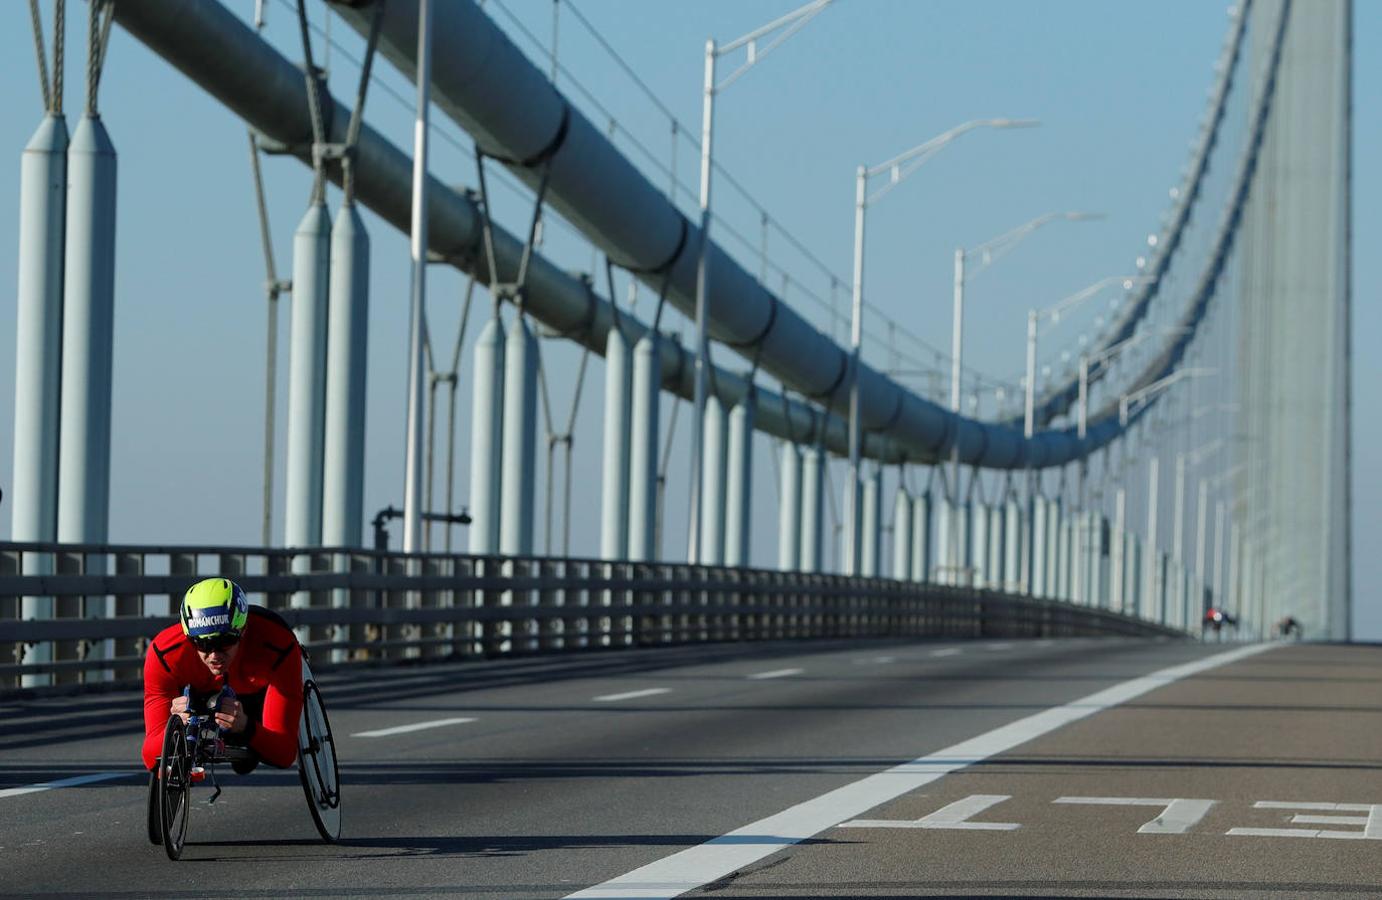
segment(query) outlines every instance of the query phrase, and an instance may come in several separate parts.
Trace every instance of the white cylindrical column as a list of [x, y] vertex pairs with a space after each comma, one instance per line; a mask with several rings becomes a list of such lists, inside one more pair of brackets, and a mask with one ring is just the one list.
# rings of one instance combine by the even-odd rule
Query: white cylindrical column
[[1035, 494], [1029, 499], [1030, 517], [1029, 583], [1031, 593], [1035, 596], [1043, 598], [1049, 596], [1047, 586], [1049, 529], [1048, 524], [1048, 504], [1045, 498]]
[[[59, 445], [62, 355], [64, 247], [67, 192], [67, 160], [68, 138], [65, 117], [51, 114], [45, 116], [21, 155], [18, 279], [15, 340], [15, 389], [11, 537], [18, 542], [53, 542], [57, 540]], [[48, 619], [54, 613], [52, 597], [23, 597], [19, 610], [22, 619]], [[22, 575], [47, 575], [53, 572], [53, 559], [48, 555], [24, 554]], [[22, 663], [43, 663], [52, 661], [51, 643], [25, 645]], [[50, 674], [24, 674], [21, 687], [36, 687], [53, 683]]]
[[931, 548], [932, 520], [932, 497], [929, 491], [912, 500], [913, 514], [911, 559], [911, 579], [917, 582], [934, 582], [933, 563]]
[[988, 526], [986, 577], [990, 590], [1004, 590], [1004, 539], [1005, 535], [1004, 508], [1002, 504], [989, 504], [987, 512], [987, 528]]
[[796, 571], [800, 566], [801, 551], [802, 475], [802, 451], [796, 444], [787, 442], [782, 445], [780, 473], [780, 496], [778, 566], [782, 571]]
[[1003, 524], [1004, 528], [1003, 547], [1004, 552], [1003, 563], [1003, 590], [1010, 592], [1020, 592], [1023, 588], [1023, 580], [1021, 576], [1021, 553], [1023, 524], [1020, 505], [1015, 497], [1009, 499], [1004, 505]]
[[[290, 548], [320, 546], [325, 405], [325, 366], [327, 342], [327, 316], [329, 299], [331, 223], [324, 201], [311, 202], [294, 236], [294, 252], [288, 401], [285, 523], [284, 544]], [[297, 558], [295, 564], [308, 562], [305, 558]], [[306, 603], [305, 595], [293, 599]]]
[[969, 551], [970, 567], [975, 571], [969, 582], [977, 588], [988, 588], [988, 513], [988, 506], [975, 500], [969, 506]]
[[881, 469], [875, 465], [867, 474], [863, 475], [861, 512], [860, 521], [860, 565], [859, 574], [865, 577], [877, 577], [881, 571]]
[[607, 338], [605, 358], [605, 414], [603, 440], [601, 558], [613, 561], [625, 559], [627, 555], [629, 523], [630, 420], [631, 411], [630, 347], [620, 328], [612, 327]]
[[822, 501], [824, 497], [824, 475], [826, 459], [824, 450], [817, 445], [804, 450], [802, 472], [802, 497], [800, 551], [800, 571], [814, 573], [822, 571], [823, 564]]
[[114, 147], [99, 117], [82, 116], [68, 147], [62, 356], [57, 540], [80, 543], [107, 542], [110, 470], [117, 164]]
[[1072, 535], [1071, 520], [1076, 514], [1069, 516], [1062, 515], [1058, 535], [1058, 555], [1056, 595], [1058, 599], [1066, 601], [1074, 601], [1071, 576], [1072, 570]]
[[536, 468], [538, 347], [536, 338], [525, 316], [520, 315], [511, 328], [506, 340], [504, 363], [502, 486], [500, 526], [500, 552], [506, 555], [527, 556], [533, 554]]
[[644, 562], [655, 561], [659, 555], [656, 540], [660, 389], [661, 385], [661, 363], [657, 336], [651, 331], [638, 340], [633, 351], [634, 365], [631, 404], [632, 431], [630, 441], [629, 522], [628, 560]]
[[756, 400], [751, 390], [730, 410], [727, 461], [728, 482], [726, 497], [724, 565], [741, 567], [750, 565], [751, 535], [752, 456], [752, 442], [755, 420]]
[[702, 437], [701, 507], [699, 519], [700, 537], [698, 546], [699, 558], [690, 561], [698, 564], [718, 566], [724, 563], [724, 538], [725, 508], [727, 489], [726, 479], [728, 416], [722, 401], [712, 392], [706, 397]]
[[326, 546], [362, 547], [368, 343], [369, 267], [370, 241], [355, 203], [342, 205], [331, 234], [328, 343], [327, 347], [322, 512], [322, 540]]
[[903, 581], [911, 579], [911, 565], [913, 522], [913, 500], [903, 487], [899, 486], [895, 497], [893, 523], [893, 547], [892, 578]]
[[1061, 500], [1052, 497], [1046, 501], [1047, 510], [1046, 523], [1047, 538], [1046, 543], [1046, 578], [1045, 597], [1053, 599], [1067, 599], [1061, 595], [1062, 588], [1060, 558], [1060, 540], [1063, 528], [1063, 509]]
[[972, 556], [971, 512], [969, 503], [957, 503], [954, 509], [954, 535], [956, 542], [954, 553], [956, 564], [953, 583], [962, 586], [976, 586], [976, 575], [973, 554]]
[[1126, 491], [1121, 485], [1115, 491], [1114, 518], [1110, 536], [1110, 576], [1109, 580], [1110, 608], [1117, 612], [1126, 612], [1126, 602], [1124, 584], [1126, 511]]
[[472, 520], [469, 536], [469, 552], [478, 555], [498, 554], [500, 547], [500, 507], [503, 448], [503, 404], [505, 361], [505, 330], [497, 309], [494, 315], [482, 328], [475, 345], [471, 440], [470, 509]]
[[957, 557], [952, 548], [955, 542], [955, 506], [948, 496], [943, 495], [936, 500], [937, 511], [936, 516], [936, 540], [937, 544], [935, 574], [935, 583], [949, 585], [958, 584], [958, 577], [952, 561]]

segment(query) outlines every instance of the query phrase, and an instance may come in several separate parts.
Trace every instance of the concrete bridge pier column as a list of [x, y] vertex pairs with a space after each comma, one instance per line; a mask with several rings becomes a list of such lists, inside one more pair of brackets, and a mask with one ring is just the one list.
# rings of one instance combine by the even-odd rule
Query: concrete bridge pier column
[[934, 569], [935, 583], [949, 585], [958, 584], [957, 569], [957, 555], [954, 550], [955, 540], [955, 505], [948, 496], [942, 495], [936, 502], [936, 533], [937, 549]]
[[1101, 513], [1091, 510], [1084, 515], [1084, 558], [1083, 581], [1084, 600], [1087, 605], [1094, 607], [1102, 607], [1106, 605], [1106, 597], [1101, 593], [1103, 558], [1102, 536], [1103, 520]]
[[362, 547], [363, 489], [365, 467], [366, 384], [368, 337], [369, 238], [355, 203], [342, 205], [331, 233], [328, 344], [326, 356], [323, 461], [322, 540], [328, 546]]
[[[108, 541], [114, 312], [117, 163], [115, 149], [99, 116], [91, 109], [80, 119], [68, 146], [63, 289], [60, 430], [58, 453], [57, 537], [60, 542], [103, 544]], [[112, 601], [104, 596], [82, 598], [81, 609], [64, 609], [60, 599], [54, 611], [59, 618], [75, 615], [105, 617], [113, 614]], [[104, 558], [96, 557], [84, 568], [87, 574], [104, 574]], [[111, 645], [105, 641], [91, 657], [108, 653]], [[64, 657], [64, 645], [57, 645], [54, 657]], [[78, 679], [54, 676], [52, 683]]]
[[698, 545], [699, 557], [689, 561], [697, 564], [718, 566], [724, 563], [728, 421], [728, 415], [721, 399], [712, 392], [706, 396], [702, 437], [702, 506], [699, 524], [700, 534]]
[[882, 473], [880, 467], [874, 466], [868, 474], [863, 477], [860, 528], [861, 537], [860, 546], [860, 567], [859, 574], [865, 577], [878, 577], [881, 573], [881, 489]]
[[659, 409], [662, 378], [659, 339], [652, 331], [639, 338], [633, 350], [633, 368], [631, 414], [628, 560], [646, 562], [655, 561], [660, 553], [656, 543], [659, 448]]
[[1047, 514], [1046, 530], [1047, 534], [1046, 547], [1047, 554], [1046, 565], [1046, 578], [1045, 597], [1052, 599], [1064, 599], [1061, 594], [1062, 587], [1060, 557], [1060, 539], [1062, 532], [1062, 505], [1060, 499], [1053, 498], [1046, 500]]
[[784, 571], [795, 571], [800, 569], [802, 521], [802, 452], [800, 446], [786, 441], [781, 449], [778, 567]]
[[601, 558], [615, 562], [626, 558], [628, 551], [631, 393], [630, 372], [630, 347], [620, 328], [612, 327], [607, 338], [605, 358], [605, 392], [602, 487]]
[[[355, 203], [346, 201], [339, 210], [331, 235], [329, 293], [323, 450], [322, 541], [325, 546], [362, 547], [363, 491], [365, 467], [366, 387], [368, 339], [369, 238]], [[332, 607], [350, 607], [350, 589], [339, 588], [332, 591]], [[349, 557], [341, 554], [332, 564], [335, 572], [349, 572]], [[338, 626], [333, 637], [341, 642], [349, 638], [349, 626]], [[333, 661], [345, 661], [350, 650], [340, 647], [331, 653]]]
[[756, 408], [756, 398], [751, 388], [730, 411], [727, 468], [724, 565], [740, 567], [749, 565], [751, 547], [752, 445]]
[[968, 557], [972, 574], [970, 584], [977, 588], [989, 588], [988, 566], [989, 558], [988, 554], [989, 508], [983, 502], [973, 501], [967, 507], [969, 525], [967, 531], [969, 538]]
[[823, 563], [822, 505], [826, 459], [824, 450], [817, 445], [806, 449], [803, 455], [800, 551], [800, 571], [814, 573], [822, 571]]
[[932, 495], [928, 490], [912, 500], [912, 516], [910, 570], [912, 580], [921, 583], [934, 583], [931, 536], [933, 531], [932, 522]]
[[1123, 612], [1125, 608], [1124, 575], [1125, 563], [1126, 490], [1120, 485], [1115, 491], [1114, 508], [1114, 517], [1110, 533], [1110, 565], [1109, 586], [1110, 608], [1117, 612]]
[[520, 314], [507, 335], [504, 356], [502, 487], [500, 510], [500, 552], [506, 555], [527, 556], [534, 552], [534, 506], [536, 470], [538, 344], [525, 315]]
[[1047, 598], [1048, 546], [1050, 537], [1049, 522], [1049, 509], [1047, 499], [1035, 494], [1029, 501], [1030, 515], [1028, 584], [1032, 596]]
[[1021, 573], [1021, 552], [1023, 545], [1022, 536], [1025, 526], [1021, 512], [1021, 507], [1016, 497], [1011, 496], [1004, 502], [1003, 515], [1003, 576], [1004, 590], [1011, 592], [1021, 592], [1026, 584]]
[[971, 514], [970, 503], [956, 503], [953, 509], [954, 522], [953, 527], [953, 537], [955, 544], [953, 550], [954, 568], [952, 572], [952, 584], [963, 586], [974, 586], [976, 575], [973, 564], [971, 530]]
[[909, 580], [912, 576], [911, 560], [913, 537], [913, 499], [901, 484], [895, 495], [893, 518], [893, 547], [892, 578], [901, 581]]
[[987, 551], [988, 555], [986, 574], [989, 588], [993, 590], [1004, 590], [1005, 530], [1005, 507], [1000, 503], [989, 504], [988, 513], [988, 528]]
[[[63, 115], [50, 113], [44, 117], [22, 154], [21, 167], [17, 311], [15, 337], [15, 401], [11, 539], [21, 542], [54, 542], [57, 538], [58, 473], [63, 311], [64, 225], [66, 213], [68, 133]], [[23, 619], [45, 619], [54, 616], [53, 597], [23, 597], [18, 611]], [[52, 575], [53, 559], [48, 555], [24, 554], [22, 575]], [[52, 643], [25, 645], [21, 663], [43, 663], [52, 661]], [[51, 674], [22, 675], [22, 688], [51, 685]]]
[[[321, 546], [325, 412], [325, 391], [330, 270], [331, 222], [325, 203], [319, 196], [311, 202], [294, 235], [287, 430], [287, 456], [285, 480], [284, 546], [304, 550]], [[311, 572], [312, 560], [309, 554], [294, 556], [291, 568], [296, 575]], [[300, 608], [311, 606], [310, 593], [301, 591], [292, 594], [290, 605]], [[298, 629], [299, 639], [306, 639], [306, 629]]]
[[503, 405], [505, 358], [505, 330], [497, 307], [492, 317], [481, 329], [475, 347], [471, 440], [470, 497], [472, 523], [469, 529], [469, 553], [477, 555], [491, 555], [499, 553], [501, 477], [501, 463], [503, 456]]
[[1070, 579], [1071, 524], [1069, 516], [1061, 515], [1060, 519], [1057, 542], [1056, 598], [1067, 602], [1072, 599]]
[[1143, 574], [1143, 550], [1140, 538], [1132, 531], [1127, 534], [1125, 598], [1129, 605], [1129, 611], [1138, 618], [1144, 619], [1148, 618], [1148, 609], [1145, 596]]

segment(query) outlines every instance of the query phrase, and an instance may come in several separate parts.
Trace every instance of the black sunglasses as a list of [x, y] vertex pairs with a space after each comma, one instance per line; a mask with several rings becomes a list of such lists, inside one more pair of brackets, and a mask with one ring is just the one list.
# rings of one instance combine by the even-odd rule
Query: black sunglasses
[[191, 640], [197, 650], [208, 653], [228, 649], [236, 645], [240, 640], [239, 635], [227, 635], [223, 634], [203, 637], [192, 637]]

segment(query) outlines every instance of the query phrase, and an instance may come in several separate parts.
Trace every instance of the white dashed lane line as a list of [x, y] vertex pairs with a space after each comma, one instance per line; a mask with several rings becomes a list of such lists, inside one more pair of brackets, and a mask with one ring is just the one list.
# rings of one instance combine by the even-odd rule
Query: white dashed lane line
[[929, 655], [932, 657], [945, 657], [959, 654], [963, 652], [960, 648], [945, 648], [932, 651]]
[[400, 734], [472, 722], [476, 719], [469, 717], [456, 717], [422, 722], [356, 733], [350, 736], [365, 738], [385, 737]]
[[804, 670], [800, 668], [788, 668], [784, 669], [776, 670], [751, 674], [746, 677], [751, 680], [764, 680], [780, 678], [802, 674]]
[[624, 700], [634, 699], [659, 695], [669, 693], [671, 689], [665, 688], [649, 688], [645, 689], [599, 696], [593, 698], [595, 702], [616, 702]]
[[46, 791], [59, 788], [70, 787], [120, 778], [147, 774], [143, 772], [123, 771], [119, 772], [104, 772], [72, 777], [24, 786], [0, 789], [0, 799]]

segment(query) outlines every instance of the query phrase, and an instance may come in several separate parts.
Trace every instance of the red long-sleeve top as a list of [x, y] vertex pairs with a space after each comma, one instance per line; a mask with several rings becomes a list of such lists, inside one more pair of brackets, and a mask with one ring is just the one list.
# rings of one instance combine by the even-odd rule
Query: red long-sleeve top
[[238, 649], [224, 679], [212, 675], [177, 623], [165, 629], [154, 638], [147, 651], [144, 675], [144, 716], [146, 733], [141, 754], [147, 769], [156, 767], [172, 702], [189, 683], [196, 694], [215, 694], [227, 681], [238, 696], [265, 692], [263, 715], [250, 738], [249, 745], [267, 764], [287, 768], [296, 762], [299, 721], [302, 710], [302, 652], [294, 634], [277, 614], [253, 604]]

